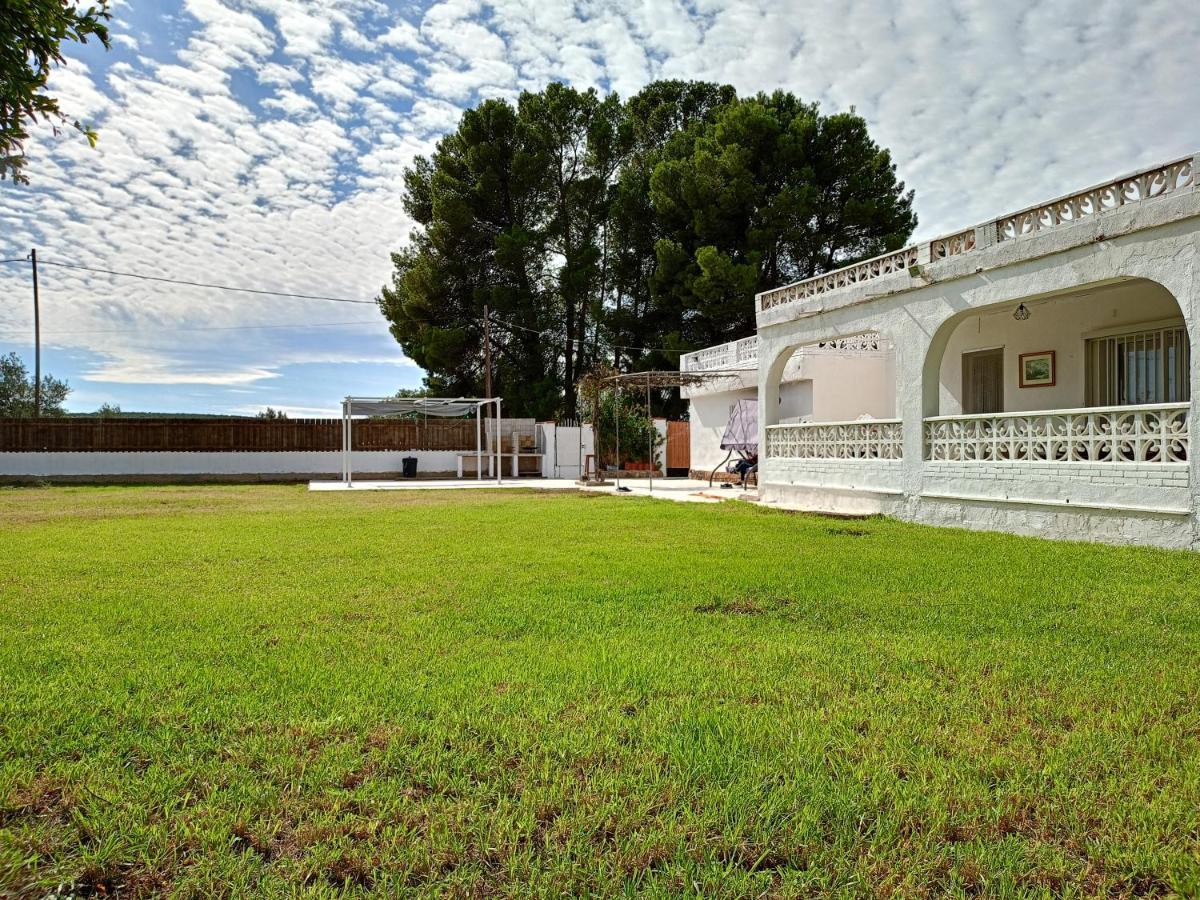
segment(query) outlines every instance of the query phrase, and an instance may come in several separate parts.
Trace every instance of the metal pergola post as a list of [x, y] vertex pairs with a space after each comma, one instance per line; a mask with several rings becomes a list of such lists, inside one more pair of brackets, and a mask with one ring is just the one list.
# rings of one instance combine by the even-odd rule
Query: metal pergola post
[[648, 373], [646, 384], [647, 416], [650, 426], [648, 433], [648, 447], [650, 468], [649, 475], [649, 492], [652, 493], [653, 489], [653, 474], [655, 461], [653, 452], [655, 428], [651, 408], [651, 383], [650, 376]]
[[620, 490], [621, 453], [620, 452], [620, 422], [622, 410], [620, 405], [621, 399], [620, 395], [621, 383], [617, 381], [614, 387], [615, 446], [616, 462], [616, 489]]
[[345, 436], [344, 443], [346, 462], [346, 476], [345, 481], [348, 487], [352, 487], [352, 426], [353, 404], [352, 398], [347, 397], [345, 404]]

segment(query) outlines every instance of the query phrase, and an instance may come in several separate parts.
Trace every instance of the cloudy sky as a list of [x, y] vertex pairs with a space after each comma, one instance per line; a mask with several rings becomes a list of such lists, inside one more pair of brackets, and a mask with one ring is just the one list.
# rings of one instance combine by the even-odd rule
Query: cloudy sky
[[[94, 152], [75, 134], [41, 134], [30, 152], [32, 188], [0, 183], [0, 260], [23, 256], [34, 246], [43, 260], [190, 280], [371, 301], [390, 273], [389, 251], [403, 243], [411, 225], [400, 208], [401, 172], [474, 102], [557, 81], [627, 94], [657, 77], [696, 78], [732, 83], [741, 93], [786, 88], [833, 111], [856, 106], [916, 194], [920, 239], [954, 230], [1115, 175], [1200, 149], [1200, 18], [1165, 0], [793, 0], [630, 0], [453, 0], [431, 4], [346, 0], [125, 0], [115, 7], [114, 49], [82, 48], [52, 82], [69, 114], [95, 124], [102, 138]], [[268, 297], [161, 284], [44, 265], [41, 269], [43, 368], [72, 382], [71, 409], [87, 412], [109, 400], [128, 410], [253, 412], [271, 404], [299, 415], [331, 411], [343, 394], [383, 394], [421, 381], [371, 305]], [[31, 293], [27, 265], [0, 265], [0, 351], [31, 355]]]

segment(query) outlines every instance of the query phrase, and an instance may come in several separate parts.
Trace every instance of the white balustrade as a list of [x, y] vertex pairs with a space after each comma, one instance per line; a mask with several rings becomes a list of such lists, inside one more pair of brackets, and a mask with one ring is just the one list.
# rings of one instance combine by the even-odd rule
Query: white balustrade
[[747, 363], [756, 365], [758, 353], [758, 337], [755, 335], [737, 341], [735, 345], [734, 358], [735, 363], [742, 364]]
[[870, 352], [883, 350], [887, 348], [887, 342], [878, 332], [866, 332], [859, 334], [818, 343], [813, 347], [801, 347], [801, 351], [813, 349], [823, 352]]
[[901, 459], [903, 455], [902, 428], [900, 420], [865, 420], [848, 422], [806, 423], [768, 426], [766, 430], [766, 457], [772, 459]]
[[959, 233], [935, 239], [930, 243], [930, 260], [936, 260], [962, 254], [974, 249], [976, 245], [976, 228], [971, 228]]
[[686, 354], [681, 357], [681, 371], [706, 371], [728, 369], [752, 369], [757, 366], [758, 336], [749, 337]]
[[1129, 204], [1175, 192], [1194, 185], [1193, 159], [1188, 157], [1075, 193], [1001, 218], [996, 221], [996, 236], [998, 241], [1004, 241], [1072, 222]]
[[974, 251], [981, 231], [986, 237], [985, 244], [991, 242], [990, 234], [994, 233], [996, 242], [1003, 242], [1076, 221], [1127, 205], [1185, 190], [1195, 189], [1197, 183], [1193, 157], [1188, 157], [1154, 167], [999, 218], [976, 229], [972, 228], [933, 239], [923, 255], [921, 247], [911, 246], [760, 294], [760, 309], [764, 311], [786, 304], [816, 297], [835, 290], [875, 279], [889, 274], [908, 271], [918, 264], [932, 263]]
[[867, 281], [888, 274], [906, 271], [918, 262], [918, 247], [908, 247], [821, 275], [761, 294], [760, 308], [764, 310], [788, 303], [817, 296], [842, 287]]
[[1095, 462], [1118, 463], [1180, 463], [1188, 459], [1188, 403], [1179, 403], [965, 416], [942, 416], [925, 419], [926, 459], [936, 461]]

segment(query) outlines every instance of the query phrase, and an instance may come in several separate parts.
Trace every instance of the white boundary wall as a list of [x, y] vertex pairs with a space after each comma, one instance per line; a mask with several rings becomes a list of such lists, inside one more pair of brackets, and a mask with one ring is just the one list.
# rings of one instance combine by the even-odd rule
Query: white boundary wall
[[[153, 452], [0, 452], [0, 480], [27, 480], [63, 478], [99, 479], [110, 476], [130, 480], [140, 477], [159, 478], [173, 476], [262, 479], [301, 480], [324, 476], [340, 479], [342, 456], [340, 451], [190, 452], [157, 451]], [[411, 456], [418, 458], [418, 475], [455, 474], [459, 453], [452, 451], [354, 451], [353, 458], [355, 475], [400, 473], [403, 458]]]
[[[185, 480], [304, 481], [326, 477], [341, 479], [341, 451], [190, 451], [0, 452], [0, 483], [59, 479], [91, 481], [116, 480], [135, 481], [141, 478], [164, 481], [176, 476]], [[456, 476], [459, 456], [469, 456], [465, 467], [473, 471], [475, 451], [354, 451], [352, 460], [355, 477], [379, 476], [399, 479], [404, 457], [418, 458], [417, 477]], [[580, 445], [583, 455], [594, 454], [592, 426], [560, 427], [552, 423], [538, 423], [538, 449], [542, 454], [542, 477], [579, 479]], [[504, 457], [506, 478], [512, 458]]]

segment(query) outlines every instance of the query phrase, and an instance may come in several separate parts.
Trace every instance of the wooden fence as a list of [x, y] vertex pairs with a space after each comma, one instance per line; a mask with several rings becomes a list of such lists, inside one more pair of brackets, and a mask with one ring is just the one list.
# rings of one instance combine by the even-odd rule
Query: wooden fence
[[[284, 420], [172, 418], [152, 419], [67, 418], [19, 419], [0, 419], [0, 451], [46, 452], [215, 451], [341, 451], [341, 419], [288, 419]], [[477, 429], [474, 420], [431, 420], [383, 419], [354, 421], [353, 429], [353, 450], [403, 450], [452, 451], [475, 450]]]

